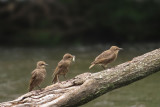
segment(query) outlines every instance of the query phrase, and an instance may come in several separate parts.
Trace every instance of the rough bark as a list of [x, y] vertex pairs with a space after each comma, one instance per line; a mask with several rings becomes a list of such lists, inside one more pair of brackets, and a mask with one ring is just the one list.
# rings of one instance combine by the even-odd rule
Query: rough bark
[[0, 103], [0, 106], [7, 106], [22, 107], [27, 106], [51, 107], [69, 107], [78, 106], [86, 103], [110, 91], [132, 83], [140, 79], [142, 79], [156, 72], [160, 71], [160, 49], [156, 49], [156, 50], [134, 58], [130, 61], [124, 63], [117, 66], [100, 72], [94, 73], [84, 73], [77, 76], [75, 78], [48, 86], [42, 90], [37, 90], [30, 92], [27, 93], [12, 101], [11, 101]]

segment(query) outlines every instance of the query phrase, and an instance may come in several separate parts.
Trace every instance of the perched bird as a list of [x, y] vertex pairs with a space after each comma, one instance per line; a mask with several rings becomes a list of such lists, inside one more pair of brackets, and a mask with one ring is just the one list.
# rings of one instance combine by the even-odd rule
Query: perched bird
[[53, 73], [53, 78], [52, 83], [56, 83], [58, 81], [59, 83], [59, 75], [63, 75], [65, 79], [66, 77], [65, 76], [68, 71], [69, 71], [69, 67], [73, 59], [74, 62], [75, 60], [75, 56], [72, 55], [68, 53], [66, 53], [63, 57], [63, 58], [58, 64], [56, 68]]
[[110, 49], [103, 52], [98, 56], [94, 59], [96, 60], [92, 62], [90, 67], [88, 68], [91, 69], [94, 65], [98, 64], [103, 67], [104, 70], [105, 68], [105, 67], [107, 64], [112, 62], [116, 60], [119, 50], [121, 50], [123, 49], [116, 46], [111, 46], [111, 48]]
[[31, 75], [31, 79], [29, 85], [29, 91], [32, 91], [34, 87], [35, 89], [36, 85], [39, 89], [40, 87], [39, 86], [40, 84], [44, 79], [46, 75], [46, 68], [45, 70], [46, 65], [49, 65], [47, 64], [43, 61], [39, 61], [38, 60], [36, 69], [32, 71]]

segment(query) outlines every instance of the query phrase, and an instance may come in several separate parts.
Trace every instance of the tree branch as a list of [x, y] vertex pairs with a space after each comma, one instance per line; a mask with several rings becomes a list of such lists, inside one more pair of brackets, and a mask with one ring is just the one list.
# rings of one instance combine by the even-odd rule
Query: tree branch
[[67, 107], [78, 106], [86, 103], [110, 91], [132, 83], [140, 79], [142, 79], [156, 72], [160, 71], [160, 49], [157, 49], [153, 51], [145, 54], [141, 56], [133, 58], [132, 60], [119, 65], [113, 68], [105, 70], [100, 72], [94, 73], [84, 73], [77, 76], [75, 78], [48, 86], [41, 91], [37, 90], [30, 92], [27, 93], [12, 101], [11, 101], [0, 103], [0, 106], [15, 106], [13, 107], [25, 106], [54, 107]]

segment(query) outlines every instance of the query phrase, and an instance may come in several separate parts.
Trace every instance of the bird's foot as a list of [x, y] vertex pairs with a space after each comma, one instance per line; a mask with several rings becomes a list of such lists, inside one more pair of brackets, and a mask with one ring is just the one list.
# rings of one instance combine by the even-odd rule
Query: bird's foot
[[56, 82], [59, 84], [62, 84], [62, 82], [60, 81]]
[[38, 90], [42, 91], [45, 90], [43, 89], [45, 88], [42, 88]]
[[105, 66], [101, 65], [101, 66], [103, 69], [104, 71], [106, 69]]

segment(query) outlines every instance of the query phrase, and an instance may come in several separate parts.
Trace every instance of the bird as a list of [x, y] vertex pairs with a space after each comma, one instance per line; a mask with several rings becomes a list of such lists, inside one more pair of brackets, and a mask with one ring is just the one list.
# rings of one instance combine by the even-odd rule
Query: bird
[[45, 70], [46, 65], [49, 65], [47, 64], [43, 61], [39, 61], [38, 60], [36, 69], [33, 70], [31, 74], [31, 77], [29, 85], [29, 92], [32, 91], [35, 87], [39, 87], [37, 88], [41, 89], [40, 86], [39, 86], [44, 79], [46, 75], [46, 68]]
[[110, 49], [107, 50], [103, 52], [95, 58], [95, 59], [91, 64], [89, 68], [90, 69], [95, 65], [97, 64], [101, 66], [102, 66], [103, 69], [105, 69], [106, 65], [116, 60], [117, 56], [119, 51], [123, 49], [116, 46], [111, 46]]
[[59, 75], [63, 75], [66, 80], [66, 74], [69, 70], [69, 67], [73, 59], [74, 62], [75, 60], [75, 56], [68, 53], [66, 53], [63, 57], [63, 58], [58, 64], [56, 68], [53, 73], [53, 78], [52, 83], [56, 83], [57, 81], [60, 82], [59, 79]]

